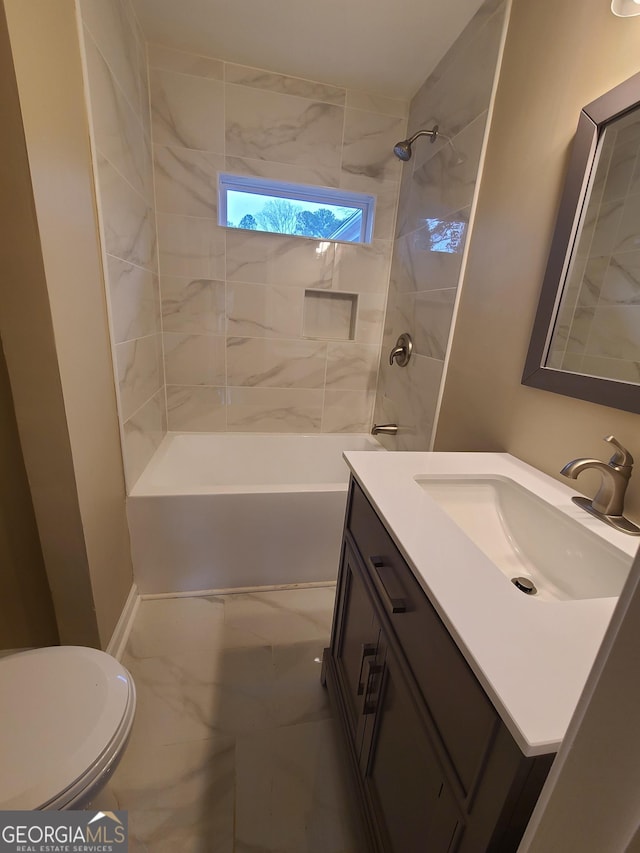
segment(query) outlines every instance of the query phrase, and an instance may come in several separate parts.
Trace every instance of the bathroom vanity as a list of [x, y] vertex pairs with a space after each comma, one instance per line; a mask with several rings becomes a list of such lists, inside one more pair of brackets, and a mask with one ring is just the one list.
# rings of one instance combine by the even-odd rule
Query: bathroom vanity
[[[593, 518], [581, 519], [570, 499], [571, 490], [505, 454], [372, 454], [346, 453], [352, 472], [330, 649], [325, 650], [323, 676], [341, 726], [371, 851], [378, 853], [516, 851], [574, 709], [631, 562], [633, 550], [614, 532], [593, 530]], [[545, 575], [545, 564], [536, 579], [540, 597], [524, 595], [487, 555], [482, 536], [492, 525], [483, 522], [479, 540], [460, 514], [460, 494], [487, 504], [486, 484], [498, 484], [496, 504], [488, 510], [502, 514], [500, 503], [515, 504], [521, 519], [506, 516], [505, 527], [523, 522], [535, 539], [546, 536], [534, 526], [554, 518], [568, 541], [568, 550], [602, 548], [597, 557], [617, 574], [614, 586], [587, 586], [588, 598], [575, 598], [581, 591]], [[443, 484], [455, 486], [454, 509], [439, 497]], [[515, 530], [522, 543], [527, 556], [527, 531]], [[477, 517], [478, 506], [471, 506], [471, 518]], [[555, 537], [552, 520], [547, 538]]]

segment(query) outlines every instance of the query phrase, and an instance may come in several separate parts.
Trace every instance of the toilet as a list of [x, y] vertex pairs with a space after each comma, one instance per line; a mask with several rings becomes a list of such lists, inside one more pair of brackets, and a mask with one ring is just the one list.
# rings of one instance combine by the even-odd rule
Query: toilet
[[0, 660], [0, 810], [81, 809], [87, 807], [104, 787], [117, 766], [126, 746], [133, 722], [136, 699], [134, 682], [128, 671], [110, 655], [92, 648], [71, 646], [41, 648], [10, 655]]

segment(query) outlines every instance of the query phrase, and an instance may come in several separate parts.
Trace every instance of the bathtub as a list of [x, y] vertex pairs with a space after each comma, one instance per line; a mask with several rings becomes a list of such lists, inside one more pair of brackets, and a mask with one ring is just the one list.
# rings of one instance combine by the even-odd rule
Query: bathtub
[[176, 434], [168, 434], [127, 498], [127, 513], [130, 530], [135, 581], [141, 594], [169, 593], [330, 581], [336, 578], [348, 480], [348, 469], [342, 457], [342, 450], [385, 451], [375, 439], [365, 434], [358, 435], [209, 434]]

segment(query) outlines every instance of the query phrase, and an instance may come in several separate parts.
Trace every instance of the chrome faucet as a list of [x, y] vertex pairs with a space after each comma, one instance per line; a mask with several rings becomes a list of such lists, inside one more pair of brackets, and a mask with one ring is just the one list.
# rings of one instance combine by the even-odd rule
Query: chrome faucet
[[633, 457], [617, 440], [612, 434], [603, 439], [616, 448], [608, 463], [596, 459], [586, 458], [579, 458], [571, 461], [564, 466], [560, 473], [569, 478], [576, 479], [584, 470], [594, 469], [599, 471], [602, 477], [600, 487], [592, 501], [584, 497], [573, 497], [572, 501], [593, 515], [616, 529], [631, 535], [640, 535], [640, 528], [624, 517], [624, 498], [633, 467]]

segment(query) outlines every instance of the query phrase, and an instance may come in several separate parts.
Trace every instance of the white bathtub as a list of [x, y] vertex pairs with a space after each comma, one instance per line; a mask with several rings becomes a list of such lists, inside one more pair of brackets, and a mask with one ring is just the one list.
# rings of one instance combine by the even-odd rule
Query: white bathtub
[[127, 501], [135, 579], [140, 593], [165, 593], [328, 581], [336, 578], [349, 472], [342, 458], [342, 450], [384, 450], [376, 440], [367, 435], [223, 434], [168, 434], [133, 489]]

